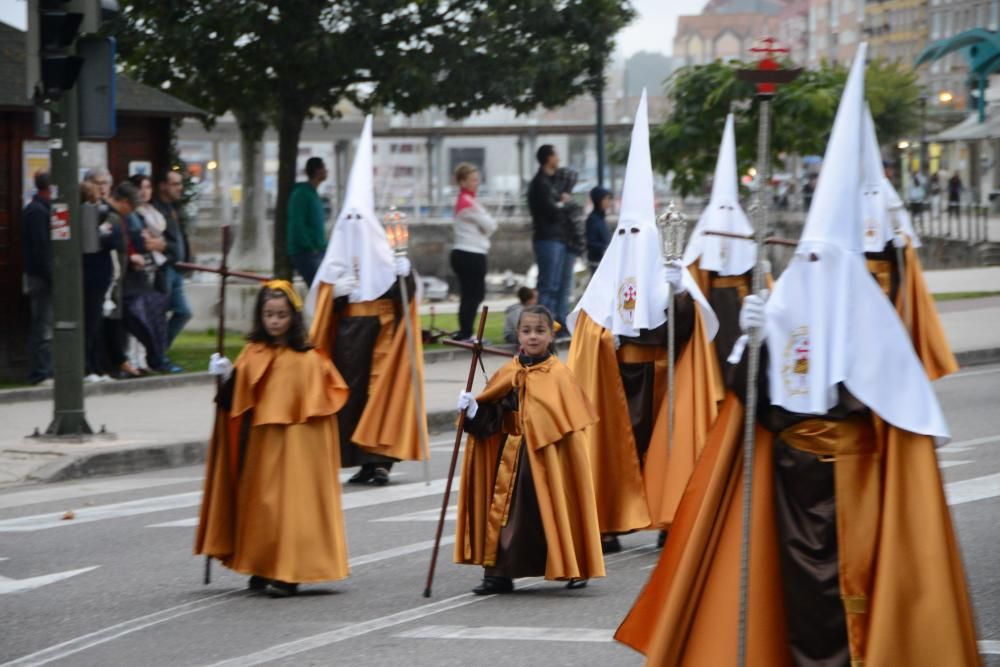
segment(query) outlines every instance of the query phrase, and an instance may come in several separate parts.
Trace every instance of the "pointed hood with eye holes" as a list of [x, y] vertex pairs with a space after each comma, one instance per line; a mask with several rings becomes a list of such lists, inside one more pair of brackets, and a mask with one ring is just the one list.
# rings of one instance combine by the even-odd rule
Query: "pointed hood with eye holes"
[[863, 150], [861, 200], [865, 252], [882, 252], [898, 231], [910, 238], [916, 248], [921, 245], [902, 201], [884, 173], [881, 154], [871, 110], [865, 105], [865, 133]]
[[695, 226], [684, 254], [684, 264], [689, 265], [698, 260], [700, 269], [715, 272], [722, 276], [741, 275], [752, 269], [756, 261], [756, 243], [747, 241], [704, 234], [708, 231], [753, 236], [753, 227], [739, 204], [734, 122], [734, 117], [731, 112], [727, 117], [717, 160], [710, 201]]
[[[567, 326], [573, 331], [580, 311], [585, 311], [593, 321], [617, 336], [637, 337], [642, 329], [653, 329], [665, 323], [669, 292], [665, 275], [660, 236], [655, 220], [653, 174], [650, 155], [646, 92], [643, 90], [635, 118], [623, 187], [618, 225], [609, 245], [582, 298], [567, 318]], [[718, 325], [717, 319], [695, 282], [685, 269], [683, 282], [700, 307], [710, 338], [714, 338]]]
[[358, 288], [348, 297], [351, 302], [373, 301], [383, 295], [396, 281], [393, 252], [389, 245], [384, 228], [375, 212], [374, 201], [372, 115], [368, 115], [365, 121], [349, 176], [343, 204], [332, 234], [323, 260], [306, 300], [306, 311], [312, 315], [315, 309], [316, 297], [320, 283], [335, 284], [342, 276], [353, 274], [358, 282]]
[[890, 424], [904, 430], [935, 437], [939, 442], [948, 441], [949, 431], [932, 386], [895, 309], [867, 270], [863, 253], [860, 189], [862, 185], [861, 160], [864, 148], [864, 73], [866, 45], [860, 44], [842, 96], [824, 158], [819, 182], [795, 256], [775, 285], [767, 306], [766, 332], [769, 355], [769, 383], [772, 404], [796, 413], [824, 415], [838, 403], [840, 382], [857, 399]]

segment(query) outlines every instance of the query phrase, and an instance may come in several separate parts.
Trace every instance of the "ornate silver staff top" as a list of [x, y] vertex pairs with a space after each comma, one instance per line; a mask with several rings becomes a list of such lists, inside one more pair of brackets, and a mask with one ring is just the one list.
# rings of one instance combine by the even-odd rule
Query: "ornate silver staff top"
[[661, 233], [662, 249], [665, 260], [670, 261], [679, 260], [683, 255], [685, 247], [687, 228], [687, 218], [677, 207], [672, 199], [668, 204], [666, 211], [655, 219]]
[[408, 252], [409, 231], [406, 222], [406, 215], [395, 207], [391, 207], [383, 219], [383, 221], [388, 241], [396, 257], [406, 257]]

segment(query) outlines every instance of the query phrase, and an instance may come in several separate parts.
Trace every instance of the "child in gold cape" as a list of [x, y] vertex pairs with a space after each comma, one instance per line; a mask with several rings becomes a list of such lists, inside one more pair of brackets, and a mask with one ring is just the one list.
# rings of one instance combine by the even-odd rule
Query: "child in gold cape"
[[209, 371], [224, 378], [217, 400], [218, 410], [206, 467], [206, 480], [194, 553], [217, 558], [232, 570], [251, 575], [249, 587], [255, 590], [265, 589], [273, 596], [295, 595], [299, 583], [338, 580], [349, 575], [339, 479], [340, 460], [336, 415], [347, 399], [347, 386], [332, 364], [309, 345], [301, 314], [301, 302], [287, 281], [271, 281], [259, 292], [255, 312], [255, 328], [235, 364], [214, 354]]
[[596, 422], [594, 410], [571, 371], [549, 352], [555, 329], [550, 312], [540, 305], [524, 309], [517, 325], [521, 353], [492, 377], [483, 393], [476, 397], [466, 391], [459, 398], [459, 409], [466, 412], [465, 429], [469, 433], [464, 459], [456, 529], [455, 561], [485, 566], [485, 578], [475, 591], [478, 595], [513, 591], [513, 578], [544, 575], [546, 579], [567, 581], [570, 588], [583, 587], [587, 579], [605, 575], [592, 478], [584, 431]]

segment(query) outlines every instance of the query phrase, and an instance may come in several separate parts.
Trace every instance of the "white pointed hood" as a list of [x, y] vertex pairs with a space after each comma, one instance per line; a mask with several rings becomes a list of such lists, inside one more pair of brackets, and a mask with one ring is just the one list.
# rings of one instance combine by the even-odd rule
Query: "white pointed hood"
[[753, 227], [739, 204], [734, 122], [734, 116], [730, 113], [727, 117], [717, 160], [710, 201], [700, 217], [692, 233], [684, 255], [684, 264], [689, 265], [699, 259], [699, 269], [714, 271], [723, 276], [740, 275], [752, 269], [756, 261], [756, 244], [752, 242], [704, 234], [708, 231], [753, 236]]
[[306, 311], [312, 314], [320, 282], [334, 285], [341, 276], [352, 273], [358, 281], [358, 288], [348, 297], [351, 302], [372, 301], [386, 292], [396, 280], [393, 253], [389, 245], [384, 229], [375, 212], [374, 203], [372, 117], [368, 115], [365, 120], [348, 180], [344, 202], [334, 228], [324, 257], [306, 301]]
[[919, 248], [920, 243], [902, 201], [884, 173], [881, 153], [873, 119], [870, 110], [866, 105], [865, 110], [865, 129], [861, 195], [864, 252], [882, 252], [898, 231], [912, 239], [915, 246]]
[[895, 310], [867, 270], [863, 255], [860, 190], [862, 183], [861, 158], [864, 148], [864, 68], [866, 44], [858, 48], [833, 126], [817, 188], [795, 257], [776, 283], [767, 307], [767, 335], [771, 402], [793, 412], [823, 415], [838, 403], [837, 385], [842, 382], [851, 394], [884, 419], [898, 428], [947, 440], [949, 432], [934, 391]]
[[[638, 336], [641, 329], [653, 329], [665, 323], [669, 291], [665, 276], [660, 236], [655, 220], [654, 188], [650, 152], [646, 93], [644, 89], [635, 118], [623, 187], [618, 225], [603, 257], [581, 300], [567, 318], [567, 326], [573, 331], [580, 310], [586, 311], [592, 320], [618, 336]], [[692, 278], [685, 269], [684, 276], [685, 285], [700, 306], [711, 339], [718, 327], [717, 319]]]

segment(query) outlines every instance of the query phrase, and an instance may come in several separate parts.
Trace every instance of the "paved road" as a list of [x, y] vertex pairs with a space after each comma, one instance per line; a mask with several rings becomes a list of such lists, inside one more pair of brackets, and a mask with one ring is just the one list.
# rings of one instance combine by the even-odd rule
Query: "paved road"
[[[625, 552], [608, 558], [608, 577], [579, 592], [541, 581], [520, 582], [518, 594], [480, 599], [467, 593], [481, 575], [476, 568], [452, 565], [446, 546], [433, 599], [420, 597], [449, 446], [436, 436], [430, 489], [421, 482], [419, 465], [401, 465], [392, 485], [382, 489], [347, 489], [344, 496], [353, 575], [343, 582], [305, 587], [301, 597], [277, 601], [244, 593], [245, 579], [216, 566], [210, 586], [201, 585], [202, 561], [190, 555], [201, 477], [200, 468], [173, 469], [154, 473], [6, 490], [0, 496], [0, 667], [54, 663], [70, 665], [397, 665], [639, 665], [641, 657], [608, 640], [656, 562], [652, 533], [625, 537]], [[953, 429], [954, 443], [939, 453], [975, 599], [982, 645], [989, 665], [1000, 666], [1000, 564], [996, 544], [996, 517], [1000, 509], [1000, 413], [997, 409], [1000, 366], [974, 368], [937, 384]], [[76, 512], [74, 520], [60, 520], [67, 509]]]

